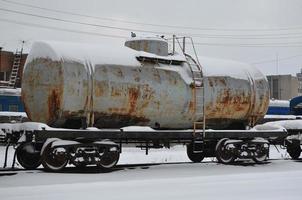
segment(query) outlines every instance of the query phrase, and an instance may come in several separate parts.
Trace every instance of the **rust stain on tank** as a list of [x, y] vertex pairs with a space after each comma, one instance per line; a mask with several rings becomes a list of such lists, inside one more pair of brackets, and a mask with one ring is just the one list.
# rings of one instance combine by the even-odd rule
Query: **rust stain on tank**
[[232, 91], [231, 89], [226, 89], [217, 97], [216, 101], [211, 104], [206, 106], [207, 114], [207, 115], [212, 117], [219, 116], [223, 115], [228, 118], [237, 118], [237, 116], [245, 115], [244, 114], [249, 108], [250, 104], [251, 104], [250, 100], [250, 96], [243, 93], [236, 94], [236, 91]]
[[122, 70], [118, 68], [118, 75], [119, 77], [123, 77], [123, 73]]
[[147, 125], [150, 121], [149, 119], [143, 116], [135, 116], [127, 114], [111, 113], [96, 112], [95, 115], [95, 120], [96, 118], [95, 125], [98, 128], [119, 128], [135, 124], [143, 125]]
[[125, 114], [127, 111], [127, 109], [125, 108], [110, 108], [108, 109], [109, 113], [121, 114]]
[[193, 104], [196, 104], [192, 101], [190, 101], [189, 104], [189, 112], [194, 113], [195, 111], [195, 105]]
[[128, 106], [129, 112], [128, 110], [129, 114], [130, 114], [134, 113], [136, 110], [136, 106], [138, 99], [140, 93], [138, 88], [130, 88], [128, 91]]
[[95, 96], [98, 97], [105, 95], [104, 94], [104, 88], [102, 87], [104, 87], [102, 83], [98, 82], [96, 83], [95, 92]]
[[154, 70], [153, 74], [154, 80], [160, 83], [161, 81], [160, 72], [158, 70]]
[[121, 69], [120, 68], [116, 68], [115, 70], [114, 68], [114, 74], [118, 77], [123, 77], [123, 73]]
[[111, 88], [111, 96], [114, 97], [121, 96], [122, 94], [122, 88], [118, 88], [113, 86]]
[[135, 76], [134, 79], [137, 83], [138, 82], [140, 81], [140, 77], [139, 76]]
[[149, 48], [148, 42], [144, 42], [143, 44], [143, 48], [145, 52], [148, 52]]
[[48, 112], [50, 121], [56, 119], [57, 111], [60, 109], [61, 103], [62, 94], [61, 93], [58, 89], [53, 89], [49, 95], [48, 98]]
[[226, 81], [224, 78], [220, 78], [218, 79], [219, 81], [223, 86], [227, 86]]

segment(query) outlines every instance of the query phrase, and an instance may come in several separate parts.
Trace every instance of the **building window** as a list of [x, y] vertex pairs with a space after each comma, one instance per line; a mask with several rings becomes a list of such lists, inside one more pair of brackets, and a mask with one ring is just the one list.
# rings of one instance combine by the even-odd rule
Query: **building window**
[[14, 112], [18, 112], [18, 105], [14, 104], [10, 104], [12, 105], [9, 105], [9, 111]]
[[5, 81], [9, 81], [10, 75], [10, 73], [8, 72], [0, 72], [0, 80]]
[[0, 106], [0, 111], [3, 111], [3, 108], [1, 103]]

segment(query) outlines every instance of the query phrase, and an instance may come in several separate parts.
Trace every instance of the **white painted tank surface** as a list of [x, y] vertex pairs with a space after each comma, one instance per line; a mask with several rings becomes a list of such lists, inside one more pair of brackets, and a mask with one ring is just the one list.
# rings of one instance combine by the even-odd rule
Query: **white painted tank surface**
[[[117, 128], [132, 125], [140, 125], [166, 129], [183, 129], [192, 128], [194, 121], [202, 121], [202, 116], [199, 112], [203, 110], [199, 108], [203, 103], [200, 97], [196, 100], [194, 93], [196, 89], [193, 84], [192, 71], [185, 56], [181, 54], [162, 56], [142, 51], [137, 51], [123, 45], [95, 45], [53, 42], [35, 42], [26, 61], [23, 77], [22, 88], [22, 97], [28, 117], [33, 121], [46, 123], [54, 127], [71, 127], [76, 128], [81, 126], [80, 119], [86, 119], [89, 125], [101, 128]], [[244, 125], [262, 118], [266, 113], [269, 101], [269, 93], [268, 84], [265, 76], [252, 66], [243, 63], [209, 58], [199, 57], [203, 72], [205, 85], [205, 114], [208, 128], [224, 128], [239, 125]]]

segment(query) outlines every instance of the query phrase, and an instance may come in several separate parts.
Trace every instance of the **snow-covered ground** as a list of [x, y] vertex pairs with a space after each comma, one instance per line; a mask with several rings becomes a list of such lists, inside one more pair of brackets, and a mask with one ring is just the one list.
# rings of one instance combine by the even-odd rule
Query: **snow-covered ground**
[[[74, 168], [69, 168], [63, 173], [47, 173], [40, 170], [7, 172], [0, 172], [0, 200], [19, 199], [26, 200], [43, 199], [88, 199], [132, 199], [130, 200], [141, 199], [147, 200], [150, 199], [171, 199], [175, 200], [180, 199], [184, 200], [197, 199], [239, 199], [252, 200], [267, 199], [302, 199], [301, 185], [302, 183], [302, 162], [290, 160], [283, 149], [280, 154], [272, 145], [271, 150], [271, 160], [264, 164], [256, 165], [252, 162], [246, 162], [233, 165], [223, 165], [217, 163], [211, 159], [207, 159], [201, 163], [190, 163], [186, 155], [184, 146], [177, 146], [170, 150], [151, 150], [150, 155], [145, 156], [143, 151], [136, 149], [124, 149], [118, 166], [111, 173], [105, 173], [100, 171], [95, 168], [89, 168], [84, 171], [79, 171]], [[4, 148], [0, 146], [0, 166], [3, 162], [3, 154]]]

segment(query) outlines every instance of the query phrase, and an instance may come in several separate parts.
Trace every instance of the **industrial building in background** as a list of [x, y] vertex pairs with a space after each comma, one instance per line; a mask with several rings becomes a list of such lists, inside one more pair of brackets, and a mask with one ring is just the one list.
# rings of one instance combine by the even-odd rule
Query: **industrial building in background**
[[296, 74], [298, 81], [298, 95], [301, 96], [302, 94], [302, 68], [301, 68], [299, 73], [296, 73]]
[[299, 83], [298, 78], [291, 75], [268, 75], [267, 78], [269, 83], [270, 91], [270, 97], [271, 99], [288, 100], [299, 95], [298, 90], [299, 87]]
[[7, 51], [3, 51], [2, 47], [0, 47], [0, 87], [13, 88], [20, 88], [21, 86], [23, 68], [27, 57], [27, 54], [22, 54], [22, 48], [19, 52], [18, 49], [15, 53], [13, 52]]

